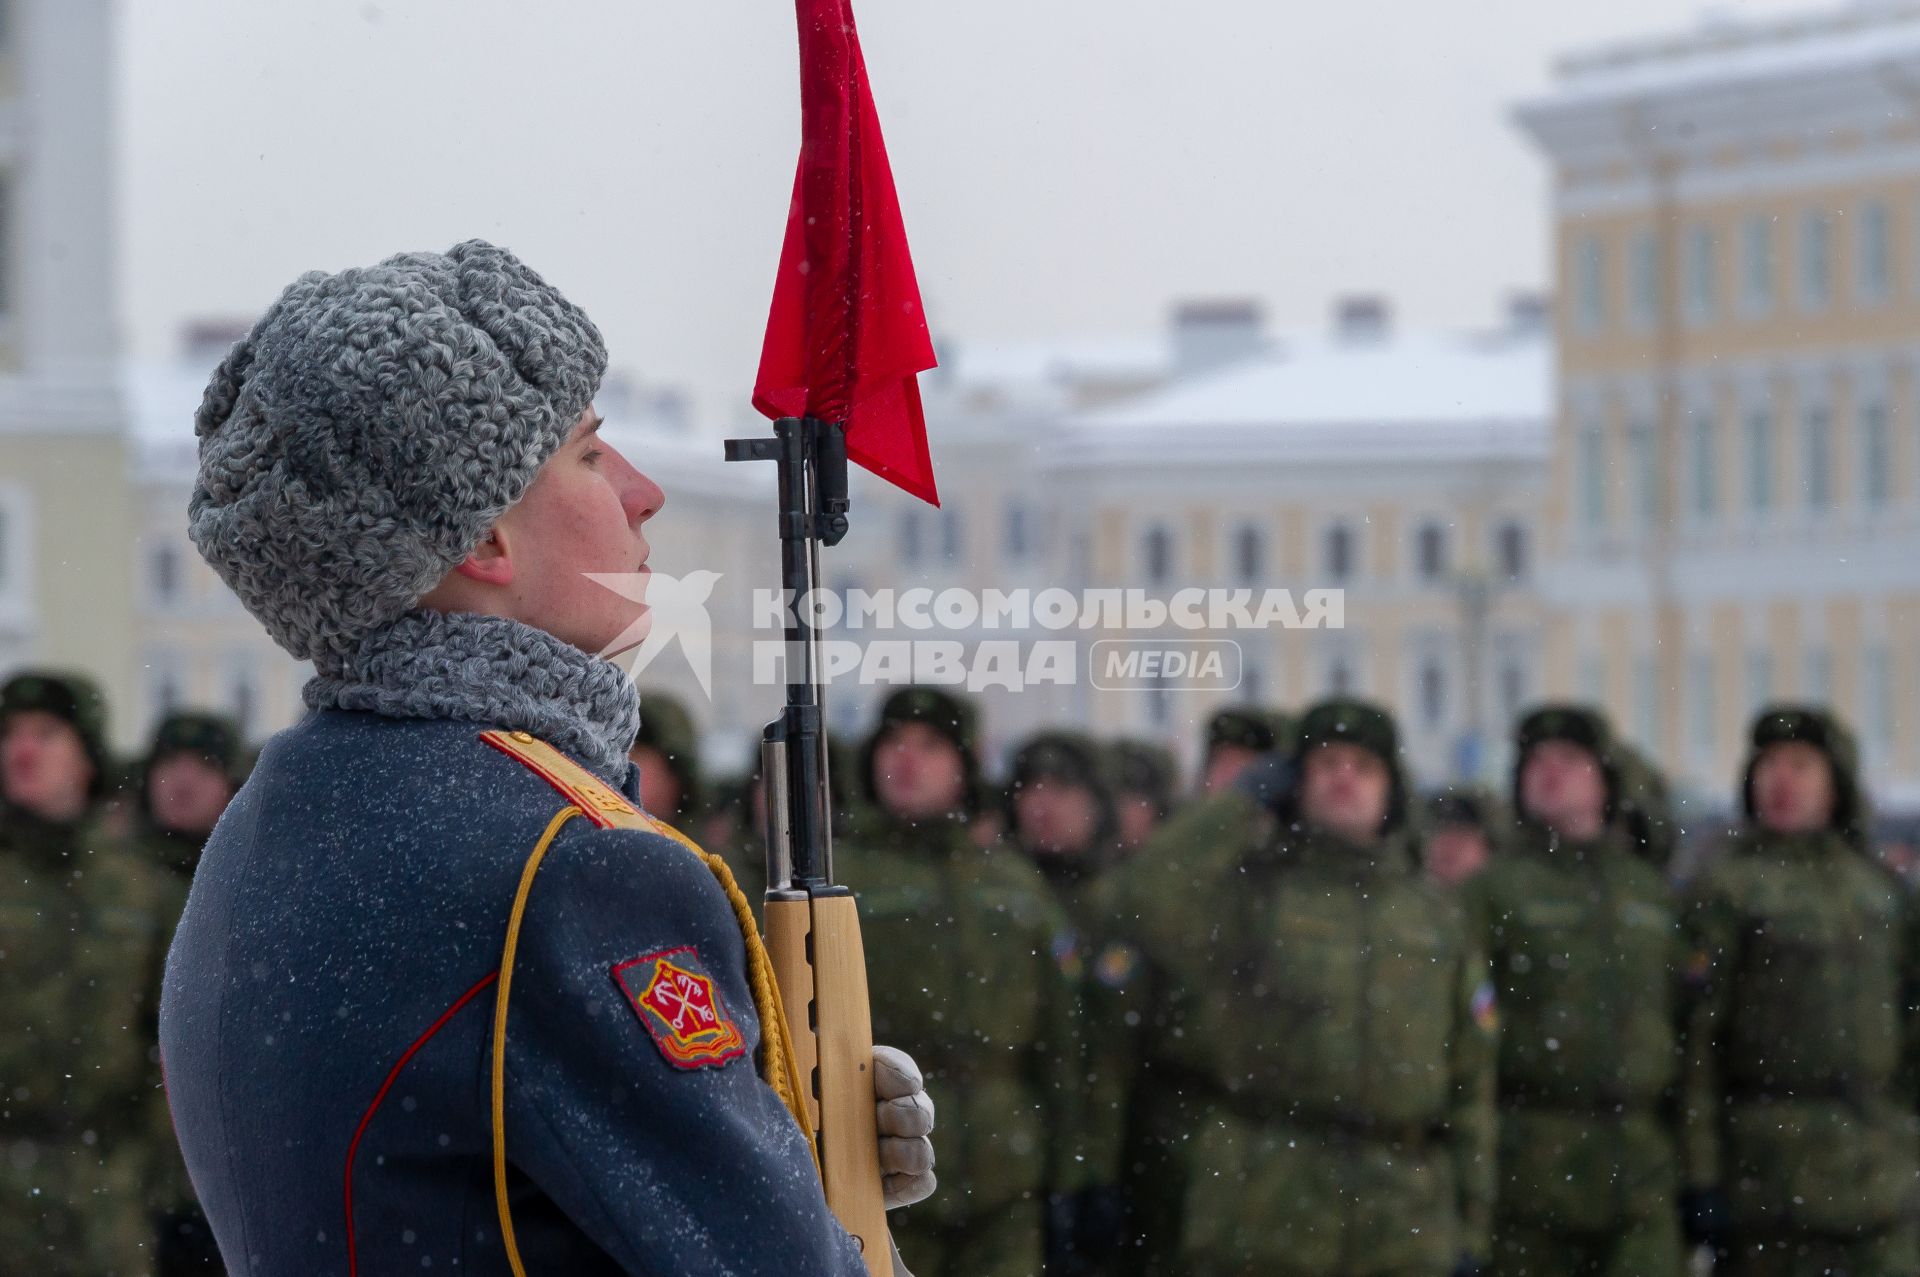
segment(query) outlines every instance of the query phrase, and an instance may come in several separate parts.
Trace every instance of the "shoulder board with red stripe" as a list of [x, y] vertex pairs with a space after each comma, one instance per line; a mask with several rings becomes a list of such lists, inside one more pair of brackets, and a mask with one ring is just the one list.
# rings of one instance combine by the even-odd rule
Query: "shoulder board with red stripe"
[[485, 743], [514, 758], [550, 784], [568, 802], [576, 807], [593, 823], [602, 828], [623, 827], [644, 829], [667, 836], [696, 852], [703, 850], [677, 829], [638, 809], [624, 796], [561, 751], [525, 731], [486, 730], [479, 735]]

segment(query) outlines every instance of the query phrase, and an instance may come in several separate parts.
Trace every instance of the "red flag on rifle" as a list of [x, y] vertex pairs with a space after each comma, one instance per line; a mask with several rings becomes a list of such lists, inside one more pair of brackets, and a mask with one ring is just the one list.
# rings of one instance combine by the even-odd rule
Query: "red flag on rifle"
[[753, 402], [769, 418], [806, 416], [846, 424], [848, 458], [922, 500], [938, 505], [916, 375], [936, 363], [849, 0], [798, 0], [803, 142]]

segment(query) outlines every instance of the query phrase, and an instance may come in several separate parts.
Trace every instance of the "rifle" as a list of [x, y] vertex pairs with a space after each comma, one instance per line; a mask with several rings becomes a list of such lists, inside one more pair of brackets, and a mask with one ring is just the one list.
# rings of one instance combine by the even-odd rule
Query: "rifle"
[[763, 733], [761, 752], [767, 838], [766, 942], [787, 1014], [812, 1127], [814, 1147], [830, 1209], [860, 1246], [873, 1277], [894, 1277], [877, 1146], [872, 1037], [864, 955], [854, 894], [833, 878], [828, 763], [817, 628], [806, 602], [819, 579], [818, 547], [836, 545], [848, 530], [848, 460], [844, 425], [805, 417], [776, 419], [773, 437], [726, 440], [726, 460], [774, 460], [778, 468], [778, 510], [787, 659], [785, 708]]

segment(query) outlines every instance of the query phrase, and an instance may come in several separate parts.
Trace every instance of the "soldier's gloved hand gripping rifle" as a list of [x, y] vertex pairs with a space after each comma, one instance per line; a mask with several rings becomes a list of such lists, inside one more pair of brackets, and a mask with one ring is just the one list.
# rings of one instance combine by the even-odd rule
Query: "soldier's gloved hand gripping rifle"
[[862, 1247], [868, 1268], [879, 1277], [894, 1273], [876, 1141], [875, 1078], [863, 951], [853, 893], [834, 879], [818, 635], [805, 601], [819, 581], [818, 548], [836, 544], [848, 529], [848, 460], [932, 503], [937, 501], [915, 376], [935, 361], [848, 0], [798, 0], [803, 145], [753, 402], [775, 422], [773, 437], [726, 441], [727, 460], [774, 460], [778, 467], [779, 538], [786, 605], [787, 704], [762, 741], [769, 830], [766, 938], [789, 1022], [829, 1206]]

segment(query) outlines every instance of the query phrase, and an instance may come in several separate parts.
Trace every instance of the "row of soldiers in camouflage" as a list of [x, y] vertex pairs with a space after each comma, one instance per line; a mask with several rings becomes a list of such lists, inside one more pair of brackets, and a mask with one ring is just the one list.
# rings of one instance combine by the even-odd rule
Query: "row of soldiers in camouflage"
[[[1212, 721], [1199, 796], [1176, 807], [1171, 759], [1152, 748], [1047, 732], [1018, 750], [997, 802], [982, 784], [972, 709], [945, 691], [915, 687], [892, 695], [859, 755], [840, 754], [839, 866], [861, 894], [877, 1037], [912, 1047], [942, 1105], [941, 1192], [892, 1221], [921, 1277], [1048, 1273], [1678, 1275], [1700, 1245], [1730, 1274], [1919, 1274], [1915, 919], [1904, 886], [1872, 857], [1851, 736], [1820, 709], [1777, 707], [1758, 716], [1730, 845], [1683, 888], [1667, 872], [1677, 835], [1659, 775], [1588, 708], [1545, 706], [1518, 723], [1510, 818], [1494, 821], [1489, 804], [1412, 800], [1390, 716], [1350, 699], [1317, 704], [1294, 724], [1257, 710], [1229, 710]], [[650, 805], [692, 821], [701, 780], [685, 715], [653, 696], [636, 753]], [[746, 878], [761, 875], [753, 824], [717, 810], [701, 829]], [[1447, 850], [1464, 831], [1492, 857]]]
[[202, 846], [240, 781], [247, 760], [233, 723], [207, 714], [175, 714], [161, 722], [146, 756], [124, 771], [107, 754], [105, 704], [95, 684], [80, 675], [48, 672], [16, 675], [0, 687], [0, 1250], [0, 1270], [65, 1277], [205, 1277], [222, 1269], [179, 1159], [161, 1088], [156, 1015], [163, 961]]
[[[1731, 1273], [1918, 1274], [1915, 991], [1920, 959], [1907, 893], [1871, 858], [1851, 739], [1828, 714], [1776, 709], [1758, 719], [1732, 846], [1678, 895], [1664, 871], [1675, 833], [1656, 774], [1587, 709], [1550, 707], [1520, 723], [1510, 825], [1453, 801], [1415, 815], [1390, 718], [1364, 703], [1326, 702], [1292, 724], [1255, 710], [1228, 710], [1211, 723], [1200, 798], [1176, 807], [1172, 761], [1160, 750], [1047, 732], [1020, 749], [998, 801], [982, 780], [971, 707], [938, 689], [907, 689], [890, 698], [859, 755], [839, 758], [841, 867], [862, 893], [877, 1034], [913, 1047], [943, 1105], [942, 1192], [893, 1221], [920, 1273], [1678, 1274], [1687, 1241], [1709, 1243]], [[245, 768], [233, 726], [199, 714], [168, 718], [142, 762], [119, 775], [106, 754], [102, 700], [82, 677], [37, 673], [0, 686], [0, 989], [9, 1028], [0, 1064], [0, 1242], [33, 1271], [60, 1274], [206, 1273], [218, 1269], [171, 1146], [152, 1043], [157, 973], [201, 843]], [[689, 719], [653, 695], [634, 752], [650, 807], [726, 849], [744, 879], [763, 873], [750, 822], [704, 802]], [[1469, 817], [1497, 848], [1482, 871], [1448, 891], [1427, 875]]]

